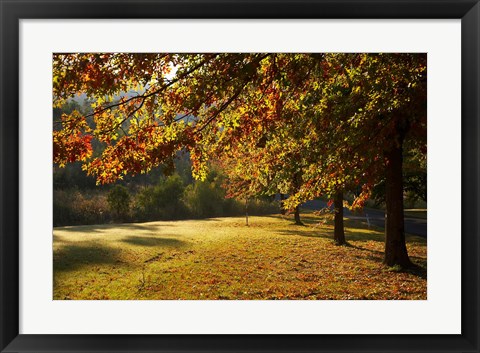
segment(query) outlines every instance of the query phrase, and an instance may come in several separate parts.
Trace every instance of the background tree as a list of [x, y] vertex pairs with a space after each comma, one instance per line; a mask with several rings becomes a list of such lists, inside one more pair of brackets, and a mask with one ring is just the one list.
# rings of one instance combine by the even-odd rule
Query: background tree
[[130, 203], [131, 199], [127, 188], [121, 185], [117, 185], [112, 188], [108, 195], [107, 199], [110, 207], [116, 216], [119, 221], [125, 220], [129, 212], [130, 208]]

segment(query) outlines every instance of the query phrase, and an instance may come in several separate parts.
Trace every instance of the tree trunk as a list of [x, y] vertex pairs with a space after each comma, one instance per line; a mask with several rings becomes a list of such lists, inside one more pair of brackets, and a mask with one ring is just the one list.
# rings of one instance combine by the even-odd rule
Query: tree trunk
[[402, 140], [397, 146], [396, 144], [390, 149], [384, 152], [387, 161], [386, 170], [386, 224], [385, 251], [384, 264], [391, 266], [398, 265], [402, 267], [410, 267], [412, 264], [408, 256], [406, 245], [404, 227], [403, 187], [403, 182], [402, 167], [403, 161]]
[[339, 191], [335, 194], [334, 199], [334, 240], [337, 245], [342, 245], [346, 244], [344, 229], [343, 214], [343, 191]]
[[[302, 183], [302, 181], [301, 174], [298, 172], [296, 172], [293, 177], [293, 184], [294, 188], [293, 189], [294, 193], [295, 193], [299, 190]], [[299, 206], [297, 206], [296, 208], [295, 206], [294, 213], [295, 225], [305, 225], [301, 222], [300, 218], [300, 215]]]
[[281, 193], [280, 194], [280, 213], [283, 215], [287, 214], [286, 213], [285, 208], [284, 210], [284, 205], [285, 195]]
[[301, 222], [300, 215], [299, 206], [295, 207], [294, 217], [295, 221], [295, 224], [298, 225], [305, 225]]

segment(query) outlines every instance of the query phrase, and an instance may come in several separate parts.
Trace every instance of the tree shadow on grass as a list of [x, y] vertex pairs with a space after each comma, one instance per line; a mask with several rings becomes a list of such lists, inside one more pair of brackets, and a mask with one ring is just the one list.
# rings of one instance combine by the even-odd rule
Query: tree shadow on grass
[[[54, 243], [60, 246], [54, 250], [53, 257], [53, 268], [54, 272], [65, 272], [78, 270], [93, 265], [112, 265], [121, 264], [122, 267], [129, 266], [133, 266], [133, 264], [125, 263], [120, 256], [121, 249], [108, 246], [100, 242], [90, 241], [76, 242], [72, 243], [65, 240], [65, 237], [54, 235]], [[147, 247], [172, 248], [176, 249], [184, 246], [185, 242], [176, 239], [132, 236], [128, 236], [120, 241], [133, 245]]]
[[[320, 228], [316, 229], [311, 227], [299, 228], [292, 225], [292, 229], [274, 230], [278, 234], [284, 235], [299, 236], [313, 238], [320, 238], [327, 239], [333, 241], [333, 229], [322, 229]], [[345, 236], [347, 241], [364, 242], [371, 241], [380, 242], [384, 242], [384, 235], [365, 232], [357, 232], [346, 229], [345, 232]]]
[[64, 239], [65, 238], [54, 233], [53, 234], [53, 243], [56, 244], [64, 243], [67, 241]]
[[[146, 232], [155, 232], [167, 227], [177, 227], [175, 223], [183, 221], [196, 220], [204, 222], [219, 222], [222, 220], [218, 218], [192, 218], [190, 219], [164, 220], [152, 221], [141, 223], [98, 224], [94, 225], [78, 225], [59, 227], [54, 227], [54, 231], [77, 233], [101, 233], [110, 232], [114, 229], [121, 230], [126, 230]], [[165, 222], [171, 223], [169, 225]]]
[[[345, 236], [348, 241], [363, 242], [374, 241], [383, 243], [385, 240], [385, 234], [383, 229], [376, 227], [367, 228], [364, 224], [356, 220], [344, 219], [345, 231]], [[309, 216], [302, 217], [302, 220], [309, 228], [302, 230], [298, 228], [290, 230], [283, 230], [277, 231], [277, 233], [287, 235], [295, 235], [318, 238], [333, 239], [333, 229], [324, 228], [319, 217]], [[407, 243], [417, 244], [426, 246], [427, 240], [424, 238], [418, 236], [406, 234]], [[272, 218], [280, 219], [283, 217], [279, 215], [271, 215]], [[293, 222], [291, 226], [295, 226]]]
[[[321, 221], [318, 216], [316, 216], [312, 214], [306, 214], [302, 213], [300, 218], [301, 218], [302, 223], [304, 223], [304, 225], [313, 225]], [[274, 214], [271, 214], [267, 215], [263, 215], [259, 217], [264, 217], [273, 218], [278, 220], [282, 220], [292, 222], [292, 224], [295, 224], [294, 215], [292, 214], [288, 215]]]
[[[294, 224], [292, 224], [292, 229], [283, 229], [271, 231], [279, 235], [292, 236], [310, 237], [313, 238], [327, 238], [329, 239], [330, 237], [324, 234], [319, 234], [314, 232], [310, 229], [306, 227], [298, 226]], [[333, 238], [333, 234], [331, 238], [334, 239]]]
[[180, 248], [185, 246], [185, 242], [177, 239], [171, 238], [148, 237], [142, 236], [127, 236], [120, 241], [133, 245], [139, 246], [158, 247]]
[[[409, 268], [392, 268], [389, 270], [393, 272], [404, 273], [409, 273], [419, 277], [426, 280], [427, 278], [427, 270], [426, 266], [427, 264], [426, 259], [420, 257], [412, 256], [408, 256], [413, 263], [413, 267]], [[385, 252], [366, 248], [348, 243], [348, 247], [362, 251], [366, 255], [352, 255], [356, 258], [360, 259], [367, 260], [381, 264], [383, 262], [384, 254]]]
[[[406, 268], [398, 268], [398, 269], [394, 267], [389, 269], [392, 272], [403, 273], [407, 273], [416, 276], [425, 280], [427, 280], [427, 268], [415, 262], [414, 261], [412, 267]], [[415, 257], [410, 257], [411, 260], [415, 261]]]
[[369, 232], [368, 230], [358, 229], [350, 229], [346, 228], [345, 231], [345, 237], [347, 241], [364, 242], [372, 242], [370, 241], [378, 242], [382, 242], [382, 244], [385, 240], [385, 235], [381, 233], [373, 232]]
[[[366, 228], [364, 224], [358, 220], [344, 219], [345, 232], [346, 236], [350, 236], [352, 240], [361, 241], [384, 241], [384, 234], [382, 229], [376, 227]], [[324, 217], [311, 214], [303, 214], [302, 212], [301, 219], [305, 226], [311, 227], [310, 232], [303, 236], [312, 237], [319, 237], [330, 238], [330, 235], [319, 234], [319, 231], [330, 232], [333, 239], [333, 219], [325, 219]], [[292, 226], [294, 221], [292, 217], [279, 215], [269, 215], [269, 217], [281, 220], [292, 221]], [[329, 230], [324, 226], [329, 225]]]
[[120, 262], [119, 255], [120, 250], [102, 245], [86, 242], [87, 243], [71, 244], [65, 245], [54, 251], [53, 258], [53, 267], [54, 271], [72, 271], [87, 266], [98, 264], [114, 264]]
[[[347, 242], [347, 247], [361, 251], [356, 254], [352, 254], [353, 257], [374, 262], [380, 264], [381, 266], [385, 252], [367, 248], [350, 243], [352, 242], [359, 243], [371, 241], [384, 243], [385, 239], [385, 234], [378, 232], [371, 232], [365, 229], [359, 228], [355, 229], [345, 229], [345, 235]], [[276, 230], [275, 233], [288, 236], [296, 236], [327, 239], [333, 241], [333, 230], [329, 230], [328, 233], [310, 228], [304, 229], [295, 228], [297, 229], [290, 229]], [[392, 269], [392, 271], [397, 272], [409, 273], [426, 280], [427, 278], [426, 259], [414, 256], [410, 256], [410, 259], [414, 262], [414, 266], [412, 268], [404, 269]], [[412, 243], [416, 243], [426, 246], [426, 242], [423, 238], [407, 236], [407, 242]]]
[[145, 224], [139, 223], [123, 223], [121, 224], [111, 224], [91, 225], [71, 226], [56, 228], [54, 229], [62, 232], [83, 233], [102, 233], [111, 231], [114, 228], [120, 230], [143, 231], [149, 231], [149, 232], [166, 227], [174, 227], [174, 224], [161, 224], [161, 225], [146, 223]]

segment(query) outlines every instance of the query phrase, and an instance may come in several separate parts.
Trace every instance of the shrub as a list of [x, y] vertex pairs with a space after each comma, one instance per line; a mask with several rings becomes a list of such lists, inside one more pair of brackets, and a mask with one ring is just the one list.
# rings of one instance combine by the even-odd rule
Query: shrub
[[184, 201], [193, 217], [198, 218], [218, 217], [223, 215], [223, 207], [224, 195], [223, 190], [217, 188], [213, 182], [203, 181], [198, 181], [193, 184], [188, 185], [183, 196]]
[[143, 189], [138, 193], [136, 201], [136, 213], [138, 218], [145, 220], [163, 219], [162, 220], [186, 218], [188, 216], [186, 206], [183, 204], [182, 197], [185, 188], [182, 180], [180, 176], [175, 174], [165, 179], [163, 177], [155, 187], [147, 187]]
[[127, 188], [121, 185], [115, 185], [110, 191], [107, 198], [110, 209], [118, 220], [122, 221], [126, 220], [129, 212], [130, 206], [130, 195]]
[[251, 215], [263, 215], [267, 214], [278, 213], [279, 211], [279, 206], [276, 202], [266, 199], [258, 198], [260, 199], [255, 199], [249, 200], [248, 205], [248, 213]]
[[101, 224], [107, 222], [111, 219], [110, 211], [106, 197], [103, 193], [82, 194], [77, 189], [68, 189], [66, 190], [54, 190], [53, 195], [53, 225], [56, 226], [77, 225], [96, 224]]

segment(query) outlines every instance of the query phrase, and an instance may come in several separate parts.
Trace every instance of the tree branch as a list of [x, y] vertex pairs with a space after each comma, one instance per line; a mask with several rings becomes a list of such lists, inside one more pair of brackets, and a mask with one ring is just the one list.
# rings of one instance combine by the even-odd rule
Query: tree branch
[[[204, 129], [222, 112], [238, 97], [250, 80], [253, 76], [253, 75], [246, 77], [241, 87], [225, 102], [222, 105], [216, 112], [212, 114], [200, 128], [195, 131], [195, 133], [201, 132]], [[250, 64], [254, 63], [258, 64], [263, 60], [273, 54], [266, 54], [261, 56], [255, 60], [248, 64]]]
[[202, 61], [187, 71], [183, 74], [170, 81], [165, 84], [161, 85], [158, 89], [150, 93], [132, 97], [121, 102], [109, 105], [105, 107], [95, 111], [92, 113], [85, 116], [85, 118], [94, 116], [95, 115], [111, 109], [125, 104], [135, 99], [143, 98], [143, 100], [159, 93], [163, 91], [174, 84], [190, 75], [192, 73], [197, 70], [204, 65], [214, 58], [220, 54], [214, 54], [206, 59]]

